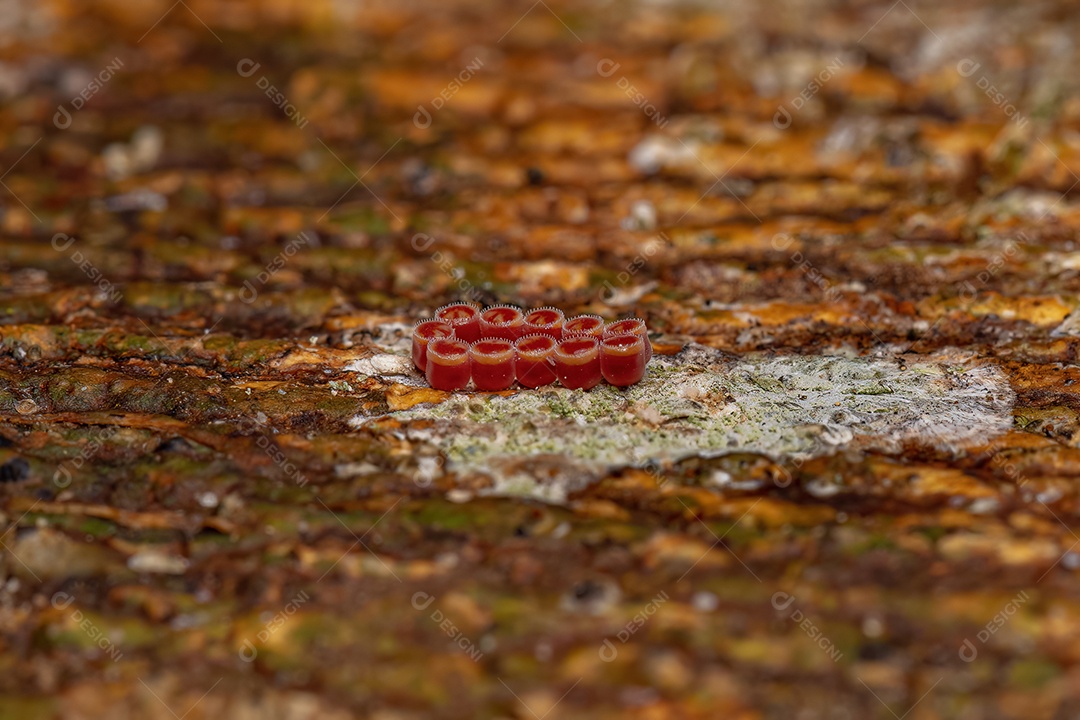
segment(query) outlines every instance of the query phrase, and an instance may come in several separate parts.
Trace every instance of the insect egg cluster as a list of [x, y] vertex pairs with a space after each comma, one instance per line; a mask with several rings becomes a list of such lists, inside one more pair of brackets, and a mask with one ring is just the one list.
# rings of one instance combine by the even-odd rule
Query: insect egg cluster
[[569, 389], [589, 389], [604, 381], [619, 387], [635, 384], [643, 378], [652, 350], [644, 321], [634, 318], [607, 323], [599, 315], [581, 315], [567, 319], [562, 311], [549, 306], [526, 312], [512, 305], [495, 305], [482, 310], [471, 303], [454, 303], [440, 308], [433, 318], [416, 322], [412, 335], [412, 360], [433, 388], [450, 391], [465, 389], [471, 383], [475, 389], [485, 391], [507, 390], [516, 382], [525, 387], [537, 388], [558, 382]]

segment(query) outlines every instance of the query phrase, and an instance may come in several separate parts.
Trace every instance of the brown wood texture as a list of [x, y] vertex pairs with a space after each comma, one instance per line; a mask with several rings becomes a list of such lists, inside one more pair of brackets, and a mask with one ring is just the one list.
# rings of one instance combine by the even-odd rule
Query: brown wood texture
[[[0, 36], [0, 719], [73, 718], [551, 718], [1048, 718], [1080, 717], [1080, 315], [1080, 206], [1080, 17], [1073, 2], [570, 2], [145, 0], [5, 4]], [[648, 379], [635, 389], [448, 394], [428, 389], [407, 362], [409, 324], [460, 298], [647, 319], [656, 353]]]

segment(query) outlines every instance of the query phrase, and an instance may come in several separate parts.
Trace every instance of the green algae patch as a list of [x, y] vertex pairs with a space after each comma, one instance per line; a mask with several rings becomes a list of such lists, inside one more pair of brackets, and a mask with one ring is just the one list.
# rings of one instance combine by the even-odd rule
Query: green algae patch
[[[747, 358], [731, 361], [715, 351], [693, 344], [674, 357], [656, 356], [644, 381], [624, 389], [604, 384], [586, 392], [556, 387], [505, 395], [463, 392], [433, 406], [425, 404], [389, 416], [405, 424], [409, 440], [433, 443], [447, 456], [447, 470], [485, 473], [493, 478], [492, 494], [526, 496], [557, 503], [606, 472], [622, 466], [650, 467], [695, 456], [706, 457], [751, 452], [782, 459], [805, 459], [847, 448], [897, 452], [906, 444], [928, 445], [952, 453], [965, 443], [1005, 432], [1011, 425], [1014, 394], [999, 369], [944, 352], [918, 363], [889, 358], [857, 358], [834, 356], [792, 356]], [[380, 423], [382, 419], [360, 418], [354, 424]]]

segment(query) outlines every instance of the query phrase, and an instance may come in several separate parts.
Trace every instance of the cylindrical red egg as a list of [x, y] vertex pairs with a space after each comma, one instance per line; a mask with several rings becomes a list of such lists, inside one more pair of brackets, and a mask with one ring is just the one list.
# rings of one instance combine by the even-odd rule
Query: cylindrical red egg
[[600, 383], [602, 379], [600, 356], [600, 342], [596, 337], [585, 335], [564, 338], [558, 344], [553, 354], [556, 374], [563, 386], [572, 389], [589, 389]]
[[603, 378], [612, 385], [623, 387], [637, 383], [643, 378], [647, 363], [645, 348], [647, 344], [640, 335], [627, 333], [616, 335], [608, 335], [601, 341], [600, 352], [600, 364]]
[[536, 388], [554, 383], [557, 378], [555, 372], [553, 355], [555, 351], [558, 341], [549, 335], [539, 334], [524, 336], [515, 342], [516, 355], [516, 373], [518, 382], [525, 387]]
[[452, 338], [454, 334], [452, 326], [442, 321], [429, 319], [420, 321], [415, 324], [412, 333], [412, 359], [417, 368], [422, 372], [426, 372], [427, 363], [426, 348], [432, 340], [439, 338]]
[[648, 332], [647, 327], [644, 321], [638, 318], [629, 318], [609, 323], [604, 330], [603, 337], [625, 334], [639, 335], [643, 339], [645, 348], [646, 362], [651, 359], [653, 353], [651, 343], [648, 337]]
[[562, 330], [562, 337], [565, 338], [584, 335], [598, 338], [602, 337], [605, 324], [603, 318], [598, 315], [579, 315], [564, 322]]
[[471, 344], [469, 351], [473, 384], [478, 390], [489, 391], [501, 391], [509, 388], [515, 380], [515, 346], [513, 342], [504, 338], [483, 338]]
[[432, 388], [449, 391], [464, 389], [468, 385], [471, 375], [471, 364], [469, 354], [470, 344], [455, 338], [437, 338], [430, 341], [427, 346], [427, 359], [426, 376], [429, 384]]
[[467, 342], [472, 343], [480, 338], [479, 316], [480, 312], [478, 307], [470, 303], [461, 302], [446, 305], [438, 309], [435, 314], [435, 319], [443, 321], [452, 326], [454, 330], [454, 336]]
[[479, 325], [480, 335], [485, 338], [489, 337], [502, 338], [512, 341], [516, 340], [524, 334], [524, 315], [521, 309], [510, 305], [496, 305], [486, 309], [480, 314]]
[[525, 335], [534, 334], [541, 334], [548, 335], [554, 338], [561, 338], [562, 329], [565, 319], [563, 311], [550, 307], [543, 307], [531, 311], [525, 315], [524, 324], [524, 331]]

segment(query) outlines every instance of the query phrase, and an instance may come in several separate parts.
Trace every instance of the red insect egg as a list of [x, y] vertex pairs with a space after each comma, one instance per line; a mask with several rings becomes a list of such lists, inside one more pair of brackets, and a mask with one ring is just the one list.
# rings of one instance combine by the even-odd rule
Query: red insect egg
[[551, 307], [543, 307], [531, 311], [525, 316], [524, 329], [525, 334], [542, 334], [557, 338], [561, 337], [565, 317], [562, 311]]
[[480, 314], [479, 327], [481, 337], [503, 338], [513, 342], [524, 334], [524, 316], [520, 308], [508, 305], [498, 305], [487, 308]]
[[484, 338], [475, 342], [470, 346], [469, 355], [473, 383], [478, 390], [489, 391], [500, 391], [509, 388], [515, 381], [515, 343], [503, 338]]
[[562, 337], [565, 338], [584, 335], [598, 338], [602, 337], [605, 325], [603, 318], [598, 315], [581, 315], [570, 319], [565, 322], [562, 329]]
[[463, 389], [468, 385], [471, 375], [471, 366], [469, 354], [470, 345], [460, 339], [439, 337], [430, 341], [427, 346], [427, 359], [426, 376], [429, 384], [432, 388], [449, 391]]
[[606, 337], [625, 334], [637, 335], [643, 338], [646, 361], [651, 360], [653, 353], [651, 343], [648, 337], [648, 333], [646, 325], [643, 320], [636, 318], [630, 318], [609, 323], [605, 328], [602, 336]]
[[435, 319], [440, 320], [452, 326], [455, 337], [470, 343], [474, 342], [480, 338], [480, 330], [479, 321], [480, 311], [478, 307], [470, 303], [451, 303], [438, 309], [435, 314]]
[[589, 389], [600, 383], [602, 379], [600, 356], [600, 341], [594, 336], [573, 336], [560, 340], [554, 352], [555, 372], [563, 386], [572, 389]]
[[452, 326], [439, 320], [426, 320], [415, 323], [412, 334], [412, 359], [417, 368], [422, 372], [426, 372], [427, 360], [426, 349], [431, 341], [438, 338], [451, 338], [455, 335]]
[[549, 335], [537, 334], [523, 337], [516, 341], [515, 345], [516, 353], [516, 373], [518, 382], [525, 387], [534, 388], [553, 384], [557, 378], [555, 371], [553, 355], [558, 341]]
[[645, 347], [646, 343], [641, 335], [628, 334], [608, 335], [602, 340], [600, 348], [600, 361], [602, 376], [609, 383], [616, 386], [623, 387], [637, 383], [643, 378], [647, 363]]

